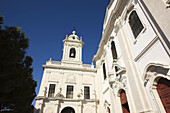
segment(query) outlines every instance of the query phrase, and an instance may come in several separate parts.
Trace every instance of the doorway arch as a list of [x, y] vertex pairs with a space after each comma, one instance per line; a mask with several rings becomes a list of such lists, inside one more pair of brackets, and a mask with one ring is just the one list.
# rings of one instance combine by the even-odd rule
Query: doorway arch
[[126, 94], [125, 90], [122, 89], [120, 93], [120, 99], [123, 113], [130, 113], [130, 111], [128, 103]]
[[160, 78], [157, 84], [157, 91], [161, 100], [162, 103], [164, 107], [166, 112], [169, 113], [170, 113], [170, 81], [168, 79], [164, 78]]
[[66, 107], [60, 112], [63, 113], [75, 113], [75, 110], [71, 107]]

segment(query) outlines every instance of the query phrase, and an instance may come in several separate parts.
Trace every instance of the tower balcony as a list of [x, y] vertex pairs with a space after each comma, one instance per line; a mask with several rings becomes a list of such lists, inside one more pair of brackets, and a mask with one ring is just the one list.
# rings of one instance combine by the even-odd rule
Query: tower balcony
[[96, 72], [96, 69], [93, 64], [94, 63], [90, 64], [86, 64], [76, 63], [68, 62], [52, 61], [51, 59], [45, 63], [47, 64], [42, 66], [44, 67], [42, 68], [57, 68], [64, 69], [77, 70], [78, 69], [79, 70], [83, 70], [81, 71], [86, 70], [87, 72], [87, 70], [92, 72]]

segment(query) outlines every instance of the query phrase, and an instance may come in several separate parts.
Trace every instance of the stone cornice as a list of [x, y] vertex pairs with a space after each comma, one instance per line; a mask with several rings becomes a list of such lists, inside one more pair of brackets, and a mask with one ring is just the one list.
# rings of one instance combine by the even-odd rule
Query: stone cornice
[[111, 0], [108, 6], [107, 5], [108, 10], [111, 6], [114, 0]]
[[112, 11], [107, 24], [105, 29], [104, 30], [101, 41], [100, 42], [99, 47], [97, 53], [93, 58], [93, 62], [96, 62], [99, 58], [100, 60], [100, 56], [101, 57], [104, 45], [105, 45], [110, 37], [110, 35], [114, 27], [115, 22], [117, 18], [118, 18], [120, 14], [119, 15], [119, 10], [121, 7], [122, 2], [124, 2], [124, 0], [118, 0], [114, 9], [113, 11], [112, 9]]
[[43, 99], [48, 100], [54, 101], [58, 100], [67, 101], [76, 102], [80, 101], [87, 102], [99, 102], [99, 100], [97, 99], [76, 99], [62, 98], [58, 98], [52, 97], [54, 98], [50, 97], [38, 96], [34, 99], [39, 100], [45, 100]]
[[89, 68], [85, 67], [75, 67], [60, 65], [42, 65], [44, 70], [44, 68], [58, 69], [69, 70], [83, 71], [90, 72], [95, 72], [96, 74], [96, 69]]
[[66, 39], [62, 41], [64, 42], [62, 43], [69, 42], [79, 43], [83, 45], [84, 45], [84, 42], [82, 41], [76, 40], [72, 40]]

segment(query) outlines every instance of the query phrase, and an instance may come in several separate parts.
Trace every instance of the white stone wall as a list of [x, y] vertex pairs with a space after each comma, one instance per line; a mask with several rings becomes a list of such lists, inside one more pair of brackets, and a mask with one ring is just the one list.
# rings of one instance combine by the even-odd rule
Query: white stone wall
[[[39, 93], [37, 97], [44, 96], [46, 97], [46, 100], [44, 100], [44, 104], [43, 113], [56, 113], [57, 106], [56, 108], [55, 106], [57, 100], [58, 100], [56, 96], [57, 96], [58, 93], [62, 94], [64, 97], [62, 98], [66, 99], [66, 95], [67, 85], [71, 85], [74, 86], [73, 92], [73, 101], [69, 100], [71, 101], [61, 100], [64, 102], [60, 104], [59, 111], [61, 111], [64, 107], [65, 106], [70, 106], [74, 108], [76, 112], [79, 112], [81, 105], [78, 104], [84, 100], [84, 86], [89, 86], [90, 88], [90, 99], [96, 99], [94, 92], [96, 92], [95, 89], [95, 81], [96, 73], [94, 68], [93, 71], [93, 72], [79, 70], [79, 68], [76, 70], [71, 70], [59, 69], [45, 68], [41, 84]], [[90, 112], [94, 111], [94, 108], [96, 111], [96, 103], [95, 101], [91, 101], [93, 102], [83, 102], [83, 105], [86, 110], [93, 110]], [[51, 101], [49, 97], [48, 99], [49, 85], [51, 84], [56, 84], [55, 91], [55, 96]], [[38, 108], [38, 104], [39, 102], [37, 99], [36, 104], [36, 108]], [[46, 87], [46, 94], [44, 94], [44, 91]], [[78, 97], [78, 94], [80, 94], [80, 97]], [[93, 104], [90, 106], [90, 103]], [[86, 107], [87, 105], [87, 109]], [[90, 107], [89, 109], [89, 105]]]
[[[111, 0], [109, 6], [107, 7], [105, 21], [104, 21], [102, 38], [97, 52], [93, 59], [96, 64], [96, 68], [92, 65], [82, 64], [82, 49], [83, 43], [75, 33], [75, 32], [64, 40], [63, 54], [63, 58], [61, 62], [49, 61], [44, 66], [44, 72], [39, 93], [36, 99], [36, 104], [35, 108], [40, 109], [40, 113], [59, 113], [66, 107], [71, 107], [78, 113], [107, 113], [107, 108], [110, 108], [111, 113], [123, 113], [120, 98], [121, 89], [125, 91], [129, 107], [131, 113], [166, 113], [156, 89], [157, 82], [161, 77], [170, 80], [170, 64], [169, 51], [166, 44], [168, 39], [164, 41], [165, 37], [162, 37], [162, 33], [165, 33], [165, 36], [169, 36], [167, 29], [169, 25], [165, 12], [169, 14], [166, 9], [163, 9], [164, 5], [159, 8], [164, 11], [162, 16], [158, 16], [158, 11], [154, 10], [153, 3], [147, 0], [139, 1], [130, 0], [126, 3], [122, 0]], [[129, 16], [132, 11], [136, 11], [138, 16], [144, 27], [135, 40], [129, 22]], [[57, 96], [53, 98], [48, 98], [49, 83], [56, 84], [55, 94]], [[74, 85], [74, 90], [73, 99], [66, 98], [67, 85]], [[85, 86], [90, 86], [90, 99], [84, 99], [83, 92]], [[113, 60], [111, 48], [111, 42], [114, 41], [116, 46], [117, 58]], [[69, 58], [69, 51], [72, 47], [76, 48], [76, 54], [78, 55], [75, 59]], [[106, 78], [104, 81], [103, 68], [103, 63], [105, 63], [106, 71]], [[159, 6], [164, 3], [159, 1], [155, 6]], [[153, 17], [147, 12], [149, 8]], [[158, 26], [156, 26], [153, 18], [154, 16]], [[161, 20], [167, 22], [166, 26]], [[144, 8], [146, 8], [143, 3], [146, 3], [147, 9]], [[159, 27], [163, 28], [161, 33]], [[71, 37], [76, 36], [75, 40]], [[114, 70], [117, 66], [118, 71]]]
[[[93, 59], [96, 63], [98, 79], [101, 79], [99, 87], [101, 93], [99, 94], [104, 97], [100, 99], [100, 105], [102, 110], [101, 111], [106, 113], [106, 107], [110, 107], [112, 113], [122, 113], [122, 111], [119, 94], [121, 89], [125, 89], [130, 111], [130, 112], [137, 113], [155, 113], [159, 112], [164, 113], [162, 105], [156, 90], [155, 90], [153, 85], [156, 78], [161, 77], [166, 78], [170, 80], [169, 75], [170, 61], [169, 54], [166, 47], [165, 47], [160, 38], [160, 36], [155, 28], [149, 18], [142, 6], [138, 2], [130, 1], [123, 7], [123, 0], [118, 1], [112, 0], [107, 8], [102, 37], [97, 53]], [[129, 17], [130, 13], [135, 10], [136, 11], [144, 27], [144, 28], [135, 40], [129, 24]], [[146, 74], [148, 70], [149, 65], [154, 65], [160, 68], [161, 67], [162, 72], [168, 73], [164, 75], [159, 73], [155, 78], [153, 73], [153, 75]], [[110, 49], [111, 41], [114, 41], [116, 48], [118, 57], [116, 62], [114, 63]], [[118, 64], [122, 69], [122, 73], [120, 73], [116, 76], [115, 70], [113, 67]], [[104, 81], [103, 74], [102, 63], [106, 63], [106, 69], [107, 77]], [[147, 4], [150, 1], [145, 0]], [[158, 18], [163, 18], [159, 16]], [[102, 106], [105, 105], [105, 107]]]

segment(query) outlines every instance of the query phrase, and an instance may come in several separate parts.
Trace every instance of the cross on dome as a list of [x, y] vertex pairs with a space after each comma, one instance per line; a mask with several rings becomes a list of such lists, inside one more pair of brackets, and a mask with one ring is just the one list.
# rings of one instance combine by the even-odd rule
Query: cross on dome
[[66, 39], [73, 40], [77, 40], [78, 41], [79, 40], [80, 42], [78, 35], [77, 37], [76, 32], [77, 31], [73, 30], [71, 35], [67, 36], [69, 37], [66, 36]]

